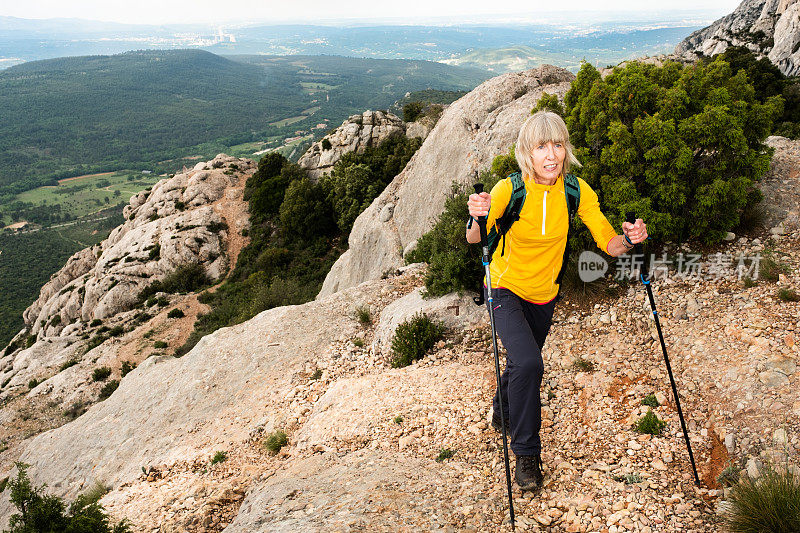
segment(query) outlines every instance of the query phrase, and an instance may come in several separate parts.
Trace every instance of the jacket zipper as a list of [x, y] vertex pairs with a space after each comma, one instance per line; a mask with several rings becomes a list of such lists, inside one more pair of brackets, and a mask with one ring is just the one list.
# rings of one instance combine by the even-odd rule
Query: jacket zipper
[[542, 236], [546, 235], [545, 234], [546, 209], [546, 206], [547, 190], [544, 191], [543, 204], [542, 226]]

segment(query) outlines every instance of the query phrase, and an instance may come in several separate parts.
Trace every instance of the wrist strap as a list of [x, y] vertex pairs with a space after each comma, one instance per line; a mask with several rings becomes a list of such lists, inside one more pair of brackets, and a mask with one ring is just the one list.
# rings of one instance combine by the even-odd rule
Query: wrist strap
[[627, 235], [623, 234], [624, 239], [623, 243], [626, 247], [631, 248], [635, 247], [634, 246], [634, 243], [631, 241]]

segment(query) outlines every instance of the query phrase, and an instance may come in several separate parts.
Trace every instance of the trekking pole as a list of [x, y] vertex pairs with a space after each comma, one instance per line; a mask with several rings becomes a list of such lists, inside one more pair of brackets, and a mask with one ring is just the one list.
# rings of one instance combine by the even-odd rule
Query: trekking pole
[[[646, 259], [643, 254], [643, 245], [640, 243], [634, 247], [634, 255], [642, 255], [642, 263], [640, 271], [640, 278], [646, 289], [659, 338], [676, 405], [694, 476], [695, 483], [699, 487], [700, 483], [693, 455], [686, 425], [682, 411], [677, 390], [676, 384], [668, 357], [665, 343], [655, 303]], [[627, 221], [633, 224], [636, 220], [635, 215], [631, 213], [627, 213]]]
[[[508, 498], [510, 511], [510, 519], [512, 530], [515, 530], [515, 519], [512, 492], [507, 438], [506, 433], [506, 418], [504, 414], [502, 396], [498, 345], [494, 317], [493, 298], [491, 285], [490, 260], [486, 226], [486, 215], [477, 219], [480, 232], [480, 241], [482, 249], [482, 261], [485, 271], [487, 298], [492, 336], [497, 387], [500, 411], [504, 459]], [[474, 186], [475, 194], [483, 193], [483, 184], [477, 182]]]

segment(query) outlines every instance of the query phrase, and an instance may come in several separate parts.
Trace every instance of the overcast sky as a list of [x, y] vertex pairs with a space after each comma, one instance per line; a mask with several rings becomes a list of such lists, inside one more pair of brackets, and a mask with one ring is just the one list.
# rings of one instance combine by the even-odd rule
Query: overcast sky
[[[638, 0], [606, 0], [600, 9], [597, 1], [583, 0], [560, 2], [533, 0], [506, 0], [502, 2], [469, 0], [408, 0], [384, 2], [373, 0], [205, 0], [27, 0], [23, 1], [1, 0], [0, 15], [28, 18], [49, 18], [62, 17], [144, 24], [246, 21], [274, 22], [393, 18], [415, 20], [427, 17], [444, 17], [442, 24], [452, 17], [461, 19], [484, 15], [517, 15], [529, 22], [538, 12], [550, 20], [554, 6], [563, 11], [602, 10], [615, 11], [641, 11], [643, 4]], [[655, 10], [717, 10], [721, 16], [732, 11], [741, 3], [737, 0], [672, 0], [646, 6], [651, 14]]]

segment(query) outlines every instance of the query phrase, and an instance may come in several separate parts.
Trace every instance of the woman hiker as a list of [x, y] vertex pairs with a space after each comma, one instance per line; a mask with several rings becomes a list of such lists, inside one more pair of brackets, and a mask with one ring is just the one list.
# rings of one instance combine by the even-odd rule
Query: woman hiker
[[[516, 457], [515, 479], [521, 490], [536, 490], [542, 485], [540, 428], [541, 424], [540, 390], [544, 369], [541, 351], [549, 330], [559, 287], [556, 282], [563, 262], [569, 224], [564, 178], [572, 165], [581, 166], [572, 151], [566, 126], [560, 115], [547, 111], [540, 111], [531, 116], [521, 128], [514, 153], [527, 191], [518, 222], [514, 222], [492, 255], [490, 267], [496, 330], [507, 352], [507, 364], [501, 378], [501, 396], [510, 434], [511, 447]], [[579, 177], [580, 199], [577, 214], [589, 229], [599, 248], [615, 257], [625, 253], [647, 238], [646, 226], [640, 218], [633, 223], [622, 223], [623, 236], [617, 234], [600, 210], [597, 194]], [[497, 183], [490, 193], [472, 194], [467, 201], [471, 218], [487, 216], [487, 229], [491, 229], [508, 204], [512, 193], [512, 181], [508, 178]], [[469, 243], [480, 243], [479, 227], [470, 220], [465, 236]], [[494, 396], [492, 425], [499, 430], [501, 426], [497, 392]]]

